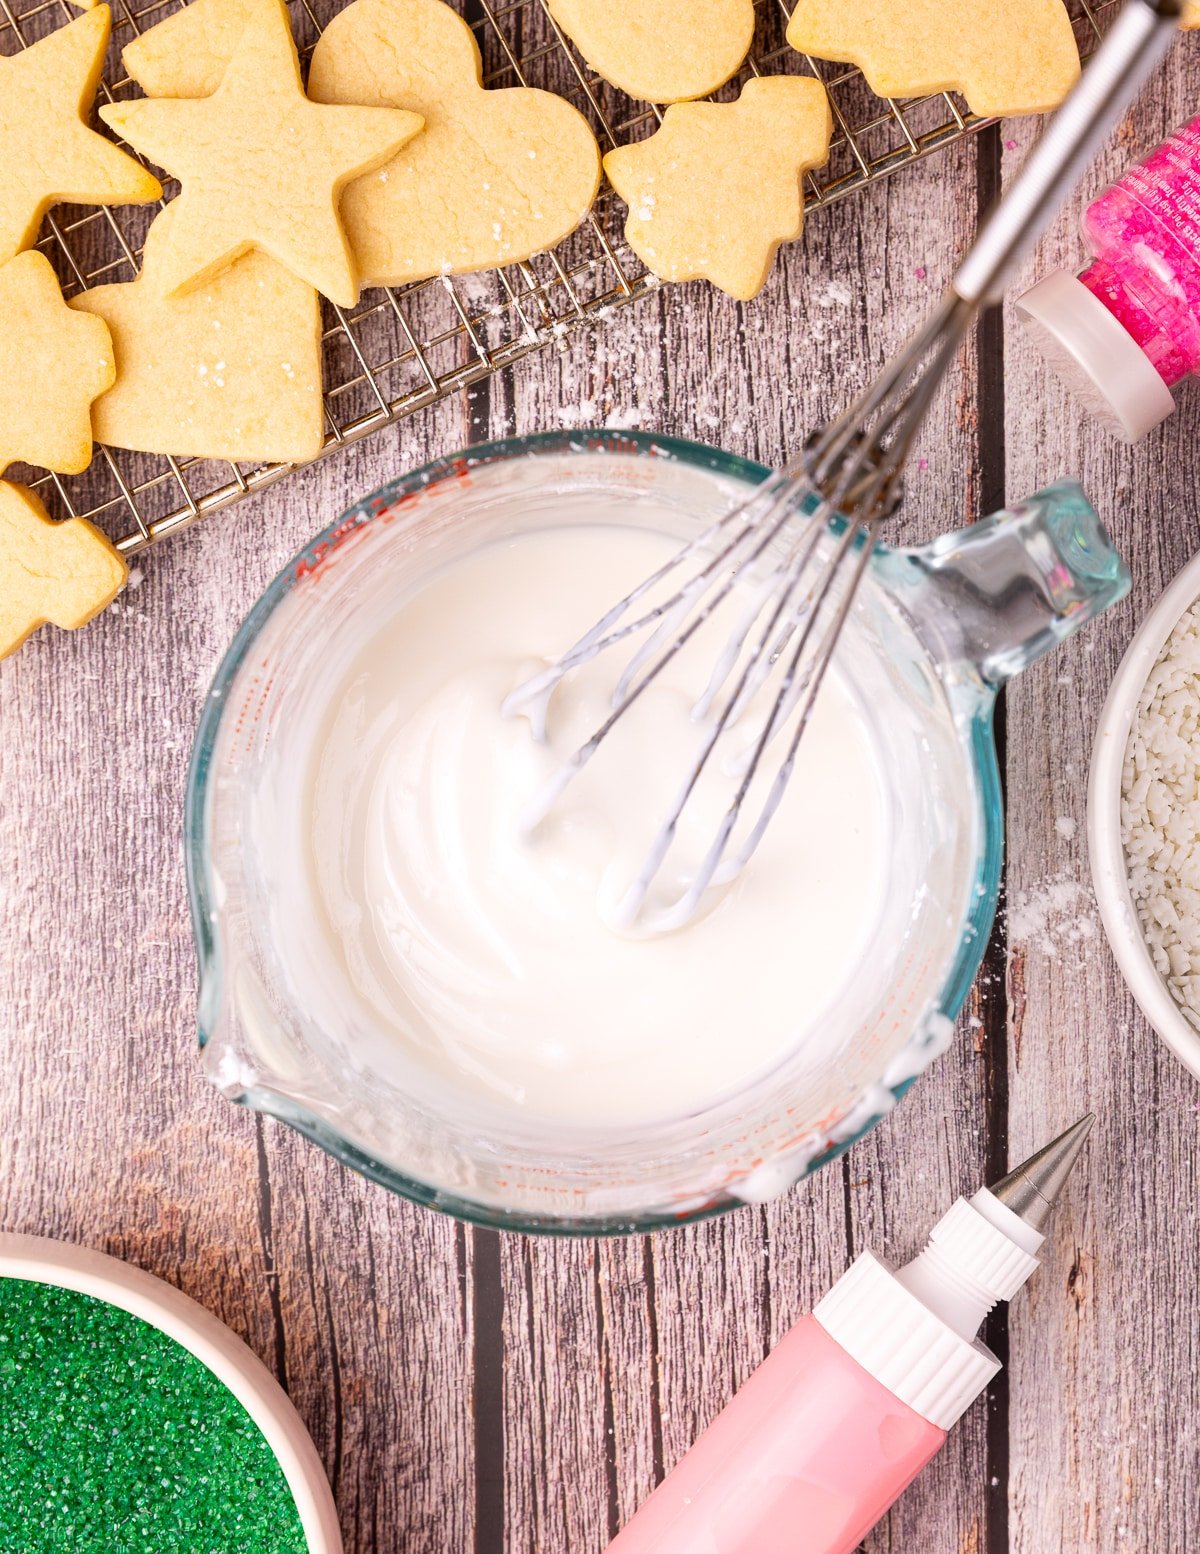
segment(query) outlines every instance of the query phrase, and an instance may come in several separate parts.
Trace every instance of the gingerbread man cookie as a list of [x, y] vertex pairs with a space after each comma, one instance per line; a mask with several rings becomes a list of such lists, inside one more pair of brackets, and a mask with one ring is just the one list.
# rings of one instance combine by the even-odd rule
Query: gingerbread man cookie
[[873, 91], [884, 97], [910, 97], [950, 90], [961, 92], [974, 113], [989, 117], [1043, 112], [1059, 104], [1080, 75], [1080, 60], [1071, 22], [1062, 0], [1007, 0], [999, 7], [994, 0], [907, 0], [900, 6], [885, 0], [797, 0], [786, 36], [795, 50], [823, 59], [858, 64]]
[[85, 123], [99, 83], [112, 17], [108, 5], [100, 5], [28, 48], [0, 58], [0, 265], [35, 241], [45, 212], [61, 201], [83, 204], [145, 203], [162, 196], [159, 180]]
[[91, 288], [71, 300], [71, 307], [104, 320], [111, 332], [117, 367], [117, 381], [93, 406], [95, 437], [112, 446], [159, 454], [180, 454], [258, 463], [303, 461], [315, 458], [323, 446], [324, 422], [321, 388], [321, 317], [316, 292], [264, 253], [246, 253], [207, 285], [177, 298], [167, 296], [158, 279], [176, 210], [173, 204], [157, 217], [147, 236], [141, 273], [134, 281]]
[[754, 0], [645, 0], [548, 0], [549, 13], [599, 75], [631, 96], [659, 104], [698, 98], [714, 91], [737, 72], [749, 51], [754, 31]]
[[92, 457], [91, 403], [115, 382], [114, 354], [108, 329], [100, 319], [80, 317], [65, 304], [53, 268], [42, 253], [27, 250], [0, 267], [0, 465], [0, 475], [12, 463], [20, 461], [64, 473], [81, 473]]
[[[347, 187], [340, 210], [365, 285], [400, 284], [442, 273], [462, 273], [520, 261], [557, 244], [587, 214], [597, 191], [601, 161], [595, 139], [580, 113], [553, 93], [523, 88], [483, 90], [480, 54], [471, 28], [442, 0], [356, 0], [333, 19], [316, 46], [309, 75], [309, 93], [315, 101], [403, 107], [424, 116], [425, 129], [388, 164]], [[151, 95], [204, 95], [218, 83], [254, 0], [195, 0], [127, 46], [122, 59], [131, 76]]]
[[100, 116], [152, 160], [180, 178], [183, 186], [161, 267], [160, 284], [170, 296], [204, 285], [252, 248], [267, 253], [340, 305], [353, 306], [359, 295], [359, 276], [337, 209], [346, 184], [387, 162], [423, 126], [420, 116], [392, 108], [330, 106], [309, 101], [302, 86], [297, 56], [283, 0], [253, 0], [250, 18], [228, 68], [212, 97], [192, 100], [136, 100], [103, 106]]
[[15, 651], [38, 626], [50, 622], [64, 629], [78, 628], [111, 603], [125, 582], [128, 570], [122, 557], [102, 533], [80, 518], [54, 523], [34, 493], [23, 486], [0, 480], [0, 659]]
[[629, 207], [625, 239], [653, 273], [671, 282], [705, 277], [735, 298], [747, 301], [763, 287], [779, 244], [800, 237], [803, 219], [803, 174], [826, 161], [833, 124], [825, 89], [811, 77], [780, 77], [752, 79], [734, 104], [680, 103], [667, 109], [661, 127], [650, 139], [609, 152], [603, 162], [610, 180]]

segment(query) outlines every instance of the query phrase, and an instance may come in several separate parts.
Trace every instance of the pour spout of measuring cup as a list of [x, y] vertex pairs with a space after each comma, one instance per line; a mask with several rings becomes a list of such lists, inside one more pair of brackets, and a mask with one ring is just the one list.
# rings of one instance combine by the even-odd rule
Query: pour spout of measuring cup
[[1126, 595], [1132, 578], [1079, 484], [1065, 479], [969, 527], [916, 549], [891, 552], [884, 563], [894, 590], [908, 604], [933, 653], [949, 668], [956, 666], [995, 689]]

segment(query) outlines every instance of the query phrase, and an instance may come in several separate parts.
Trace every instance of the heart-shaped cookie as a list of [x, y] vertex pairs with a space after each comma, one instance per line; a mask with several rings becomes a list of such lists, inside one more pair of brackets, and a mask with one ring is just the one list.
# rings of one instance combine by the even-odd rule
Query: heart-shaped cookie
[[992, 0], [908, 0], [901, 6], [886, 0], [797, 0], [786, 35], [791, 48], [821, 59], [858, 64], [873, 92], [887, 98], [919, 96], [946, 90], [960, 91], [975, 114], [990, 117], [1042, 112], [1060, 103], [1079, 76], [1080, 62], [1072, 25], [1063, 0], [1008, 0], [1000, 7]]
[[321, 391], [321, 317], [316, 291], [266, 254], [250, 251], [205, 286], [178, 298], [168, 296], [160, 281], [178, 201], [159, 214], [146, 236], [141, 274], [133, 281], [95, 287], [71, 299], [70, 307], [103, 319], [111, 333], [117, 368], [116, 383], [94, 403], [92, 417], [97, 439], [112, 446], [147, 452], [266, 463], [309, 460], [319, 454], [325, 432]]
[[755, 20], [752, 0], [633, 0], [546, 0], [550, 14], [600, 76], [633, 97], [656, 103], [669, 103], [702, 97], [714, 91], [737, 72], [751, 47]]
[[[425, 129], [388, 164], [347, 187], [339, 210], [365, 285], [399, 284], [443, 273], [463, 273], [519, 261], [556, 244], [584, 219], [599, 187], [600, 161], [597, 143], [583, 116], [556, 94], [528, 88], [483, 89], [481, 57], [472, 30], [443, 0], [356, 0], [334, 18], [318, 43], [310, 65], [308, 96], [323, 103], [402, 107], [425, 117]], [[151, 95], [204, 95], [216, 89], [249, 14], [250, 0], [196, 0], [126, 47], [122, 58], [131, 76]]]

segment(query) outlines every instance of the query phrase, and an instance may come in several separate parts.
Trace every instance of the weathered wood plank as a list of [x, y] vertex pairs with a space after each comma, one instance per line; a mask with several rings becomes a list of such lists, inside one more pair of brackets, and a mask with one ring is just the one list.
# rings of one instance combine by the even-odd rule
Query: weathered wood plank
[[462, 443], [464, 407], [449, 405], [166, 545], [144, 560], [145, 581], [102, 619], [74, 637], [46, 630], [0, 668], [0, 1022], [5, 1060], [0, 1079], [0, 1225], [98, 1245], [165, 1277], [214, 1310], [282, 1377], [314, 1434], [336, 1486], [350, 1554], [434, 1554], [470, 1546], [473, 1521], [468, 1237], [465, 1232], [371, 1187], [285, 1129], [227, 1105], [203, 1081], [195, 1055], [195, 969], [187, 920], [180, 833], [183, 786], [191, 735], [209, 677], [247, 606], [300, 542], [360, 492], [421, 457]]
[[[1048, 377], [1017, 322], [1010, 319], [1006, 342], [1009, 489], [1016, 495], [1061, 473], [1079, 474], [1136, 575], [1132, 599], [1015, 682], [1009, 695], [1011, 1150], [1018, 1158], [1090, 1107], [1099, 1115], [1094, 1135], [1044, 1253], [1044, 1272], [1014, 1307], [1011, 1329], [1012, 1550], [1190, 1550], [1200, 1539], [1196, 1425], [1200, 1404], [1195, 1291], [1200, 1274], [1198, 1088], [1138, 1015], [1102, 939], [1090, 886], [1084, 831], [1087, 768], [1100, 706], [1121, 654], [1150, 602], [1200, 542], [1200, 505], [1194, 395], [1187, 394], [1176, 418], [1132, 451], [1087, 424], [1079, 408]], [[1200, 72], [1195, 52], [1179, 52], [1125, 126], [1086, 190], [1089, 196], [1194, 109]], [[1029, 278], [1079, 263], [1078, 205], [1058, 226], [1029, 267]]]
[[[864, 1244], [903, 1258], [950, 1198], [977, 1185], [989, 1145], [982, 1126], [995, 1061], [994, 1022], [971, 1030], [868, 1142], [780, 1203], [646, 1241], [537, 1244], [462, 1230], [369, 1187], [288, 1132], [231, 1108], [207, 1089], [193, 1056], [194, 968], [185, 914], [178, 816], [190, 734], [207, 679], [245, 609], [293, 548], [348, 501], [398, 469], [484, 436], [616, 417], [775, 459], [815, 420], [835, 409], [921, 316], [968, 236], [978, 179], [972, 145], [812, 219], [805, 251], [789, 254], [760, 303], [741, 309], [696, 287], [675, 292], [474, 395], [383, 434], [149, 556], [144, 584], [83, 635], [45, 634], [0, 670], [0, 1224], [97, 1243], [165, 1276], [215, 1309], [285, 1378], [335, 1478], [350, 1554], [441, 1554], [442, 1550], [597, 1551], [768, 1350]], [[1034, 1146], [1089, 1104], [1102, 1113], [1095, 1144], [1046, 1253], [1046, 1273], [1012, 1314], [1010, 1548], [1016, 1551], [1186, 1549], [1200, 1538], [1195, 1421], [1200, 1405], [1193, 1295], [1199, 1273], [1196, 1088], [1143, 1027], [1094, 933], [1082, 846], [1083, 785], [1090, 738], [1104, 688], [1139, 613], [1200, 539], [1196, 457], [1186, 412], [1136, 456], [1087, 431], [1012, 327], [1006, 332], [1008, 485], [1014, 497], [1067, 470], [1081, 472], [1138, 572], [1134, 602], [1015, 685], [1009, 699], [1010, 885], [1017, 901], [1008, 1082], [1013, 1154]], [[1002, 1521], [988, 1521], [989, 1418], [977, 1408], [867, 1546], [872, 1549], [945, 1548], [1002, 1554]], [[967, 375], [944, 396], [913, 479], [904, 533], [928, 533], [980, 508], [979, 401]], [[1196, 69], [1177, 60], [1110, 160], [1111, 172], [1194, 105]], [[1049, 954], [1028, 925], [1049, 881], [1067, 884], [1067, 918], [1048, 920]], [[1039, 273], [1078, 254], [1065, 223], [1037, 260]]]
[[[906, 1255], [957, 1192], [975, 1189], [982, 1170], [982, 1059], [967, 1034], [875, 1138], [768, 1210], [746, 1209], [723, 1221], [601, 1250], [599, 1316], [586, 1305], [596, 1270], [578, 1248], [531, 1256], [513, 1248], [506, 1259], [506, 1300], [523, 1312], [554, 1311], [578, 1340], [595, 1320], [585, 1354], [553, 1350], [536, 1331], [522, 1343], [520, 1321], [509, 1321], [509, 1537], [512, 1550], [601, 1549], [607, 1532], [605, 1506], [623, 1522], [790, 1326], [840, 1273], [852, 1251], [872, 1243]], [[742, 308], [698, 285], [664, 292], [653, 307], [615, 316], [594, 340], [541, 360], [490, 397], [488, 428], [493, 435], [607, 420], [685, 435], [774, 463], [816, 423], [833, 413], [923, 318], [968, 238], [976, 206], [975, 147], [969, 144], [942, 158], [936, 183], [916, 172], [811, 218], [806, 247], [786, 253], [762, 298]], [[975, 393], [966, 374], [943, 395], [913, 477], [907, 534], [933, 534], [978, 511]], [[979, 1547], [985, 1510], [983, 1411], [869, 1546], [887, 1549], [961, 1526], [965, 1548]], [[543, 1424], [544, 1446], [538, 1451], [528, 1423], [547, 1417], [584, 1425], [588, 1442]], [[605, 1434], [612, 1409], [614, 1465]], [[571, 1489], [561, 1502], [547, 1486]]]

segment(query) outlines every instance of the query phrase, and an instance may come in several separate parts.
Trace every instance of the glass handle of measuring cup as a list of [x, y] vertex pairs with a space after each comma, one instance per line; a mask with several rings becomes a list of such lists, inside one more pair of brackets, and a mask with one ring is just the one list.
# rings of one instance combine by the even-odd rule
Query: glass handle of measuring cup
[[1065, 479], [976, 524], [904, 554], [910, 568], [906, 582], [919, 596], [913, 602], [924, 633], [944, 659], [975, 670], [986, 684], [997, 687], [1126, 595], [1131, 575], [1078, 483]]

